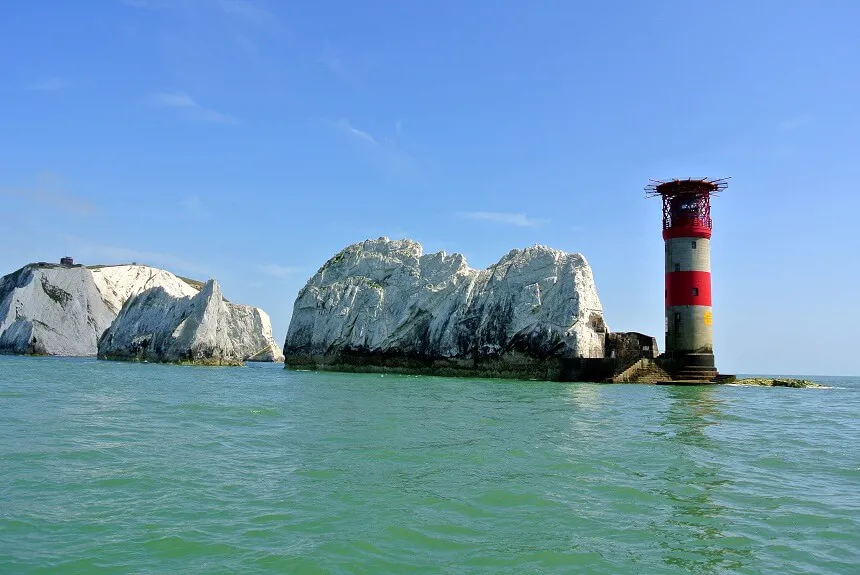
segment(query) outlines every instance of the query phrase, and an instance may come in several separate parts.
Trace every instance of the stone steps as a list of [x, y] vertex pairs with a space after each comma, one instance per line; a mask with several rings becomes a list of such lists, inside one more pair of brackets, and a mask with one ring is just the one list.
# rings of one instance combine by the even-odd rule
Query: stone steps
[[669, 379], [669, 374], [657, 365], [653, 360], [645, 359], [641, 359], [614, 376], [607, 381], [614, 383], [640, 383], [651, 384], [660, 382]]
[[631, 383], [677, 385], [695, 385], [725, 383], [730, 383], [736, 380], [736, 376], [719, 374], [715, 368], [700, 366], [687, 366], [671, 374], [661, 367], [657, 361], [643, 357], [604, 381], [610, 383]]
[[693, 381], [712, 381], [719, 376], [717, 369], [711, 367], [693, 366], [687, 366], [672, 374], [672, 380]]

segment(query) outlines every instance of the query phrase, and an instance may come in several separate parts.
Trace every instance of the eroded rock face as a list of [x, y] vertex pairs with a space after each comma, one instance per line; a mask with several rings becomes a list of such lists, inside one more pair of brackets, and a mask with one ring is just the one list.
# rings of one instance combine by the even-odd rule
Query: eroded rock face
[[149, 289], [129, 299], [115, 320], [99, 341], [98, 356], [103, 359], [199, 364], [204, 365], [239, 365], [246, 361], [282, 361], [283, 357], [273, 339], [269, 317], [262, 310], [249, 306], [230, 303], [224, 300], [219, 285], [212, 279], [193, 297], [172, 295], [162, 286]]
[[89, 268], [96, 286], [105, 302], [115, 315], [119, 313], [124, 303], [130, 298], [152, 287], [162, 287], [168, 294], [179, 297], [192, 296], [197, 293], [202, 285], [192, 286], [189, 280], [182, 279], [168, 271], [148, 266], [132, 264], [128, 265], [96, 266]]
[[312, 277], [298, 295], [284, 349], [288, 367], [355, 370], [391, 369], [408, 372], [464, 372], [479, 375], [550, 378], [551, 361], [566, 358], [603, 358], [606, 327], [590, 268], [582, 254], [570, 254], [542, 246], [513, 250], [485, 271], [470, 268], [461, 254], [423, 254], [421, 245], [413, 241], [382, 238], [349, 246], [332, 258]]
[[91, 356], [96, 354], [98, 339], [116, 315], [103, 300], [88, 269], [79, 266], [69, 267], [50, 264], [31, 264], [0, 279], [0, 353], [54, 355]]

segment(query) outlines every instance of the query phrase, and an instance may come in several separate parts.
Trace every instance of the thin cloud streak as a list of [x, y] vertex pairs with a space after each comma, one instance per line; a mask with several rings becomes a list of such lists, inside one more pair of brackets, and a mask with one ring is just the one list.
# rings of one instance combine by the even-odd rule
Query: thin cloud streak
[[257, 270], [267, 275], [280, 278], [291, 275], [299, 271], [299, 268], [287, 266], [282, 266], [278, 264], [273, 264], [268, 264], [257, 265]]
[[335, 76], [345, 83], [349, 84], [353, 87], [358, 87], [359, 83], [357, 78], [339, 55], [337, 51], [330, 43], [326, 42], [322, 51], [317, 61]]
[[121, 3], [129, 7], [141, 9], [155, 9], [168, 7], [170, 3], [166, 0], [121, 0]]
[[25, 188], [0, 186], [0, 196], [19, 198], [35, 203], [45, 205], [69, 213], [79, 215], [89, 215], [96, 211], [95, 205], [85, 198], [71, 194], [60, 187], [61, 179], [52, 174], [47, 173], [38, 175], [35, 186]]
[[346, 80], [348, 76], [344, 65], [340, 58], [332, 53], [327, 51], [320, 56], [319, 61], [334, 74], [339, 77]]
[[485, 221], [520, 227], [535, 227], [545, 222], [529, 217], [523, 213], [493, 212], [476, 211], [474, 212], [458, 212], [457, 216], [461, 218], [481, 221]]
[[354, 127], [347, 119], [340, 119], [333, 122], [337, 128], [354, 137], [364, 141], [375, 146], [379, 145], [376, 139], [369, 133]]
[[812, 119], [810, 115], [798, 115], [800, 116], [792, 117], [780, 122], [779, 126], [782, 131], [794, 131], [811, 123]]
[[27, 85], [22, 88], [26, 91], [57, 91], [63, 88], [65, 84], [60, 78], [45, 78], [35, 83]]
[[187, 94], [183, 92], [157, 93], [151, 98], [151, 102], [155, 107], [181, 109], [185, 110], [189, 117], [197, 120], [215, 123], [226, 124], [240, 124], [241, 122], [236, 118], [227, 114], [222, 113], [210, 108], [203, 107]]
[[220, 10], [229, 17], [233, 18], [259, 28], [264, 29], [273, 26], [276, 22], [275, 16], [260, 3], [247, 0], [220, 0], [217, 5]]
[[213, 277], [208, 267], [187, 260], [174, 254], [108, 245], [69, 235], [62, 235], [58, 238], [69, 247], [67, 251], [76, 253], [79, 260], [93, 264], [102, 264], [137, 263], [168, 270], [174, 273], [184, 272], [198, 275], [198, 279]]
[[346, 119], [342, 118], [337, 120], [323, 120], [324, 123], [355, 143], [354, 146], [374, 168], [387, 178], [401, 182], [407, 181], [413, 183], [423, 180], [422, 169], [420, 163], [401, 148], [390, 138], [378, 139], [370, 133], [356, 127]]
[[[258, 44], [266, 36], [275, 36], [283, 29], [275, 13], [268, 9], [265, 2], [249, 0], [120, 0], [128, 7], [134, 9], [169, 12], [174, 17], [187, 24], [192, 29], [201, 20], [213, 17], [220, 23], [215, 29], [220, 29], [226, 39], [230, 39], [250, 60], [255, 61], [259, 52]], [[189, 42], [196, 42], [196, 38], [189, 36], [183, 38]]]
[[188, 211], [192, 213], [197, 214], [202, 211], [202, 201], [198, 195], [191, 195], [183, 199], [179, 204]]

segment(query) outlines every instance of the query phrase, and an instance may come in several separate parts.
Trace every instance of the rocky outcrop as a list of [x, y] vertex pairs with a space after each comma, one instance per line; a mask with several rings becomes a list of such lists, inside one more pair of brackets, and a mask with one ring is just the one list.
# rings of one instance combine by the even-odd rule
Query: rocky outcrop
[[308, 282], [296, 299], [284, 350], [288, 367], [364, 371], [387, 370], [420, 373], [558, 379], [566, 361], [581, 358], [603, 358], [606, 327], [590, 267], [583, 256], [540, 246], [512, 251], [484, 271], [470, 268], [462, 255], [442, 252], [423, 255], [422, 246], [413, 241], [381, 238], [349, 246], [329, 260]]
[[815, 388], [822, 389], [827, 387], [809, 380], [803, 379], [779, 378], [746, 378], [733, 381], [734, 385], [749, 386], [776, 387], [805, 388]]
[[0, 353], [85, 356], [96, 354], [98, 338], [109, 326], [116, 315], [105, 302], [93, 281], [90, 271], [80, 266], [69, 267], [51, 264], [30, 264], [0, 279]]
[[239, 365], [246, 361], [281, 361], [283, 357], [273, 339], [269, 317], [259, 308], [226, 302], [216, 281], [211, 280], [193, 297], [173, 295], [161, 286], [149, 289], [129, 299], [115, 320], [99, 341], [98, 358], [103, 359], [181, 363], [205, 365]]

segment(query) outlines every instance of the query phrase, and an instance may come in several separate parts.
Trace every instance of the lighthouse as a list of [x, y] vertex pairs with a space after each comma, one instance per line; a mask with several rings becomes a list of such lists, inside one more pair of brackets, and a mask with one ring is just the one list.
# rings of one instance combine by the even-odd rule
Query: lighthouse
[[727, 179], [677, 179], [666, 181], [652, 181], [646, 188], [646, 197], [660, 197], [662, 201], [662, 233], [665, 244], [665, 358], [670, 366], [673, 379], [689, 381], [712, 381], [719, 376], [715, 366], [713, 346], [713, 319], [711, 287], [710, 244], [712, 233], [712, 221], [710, 213], [710, 198], [727, 188]]

